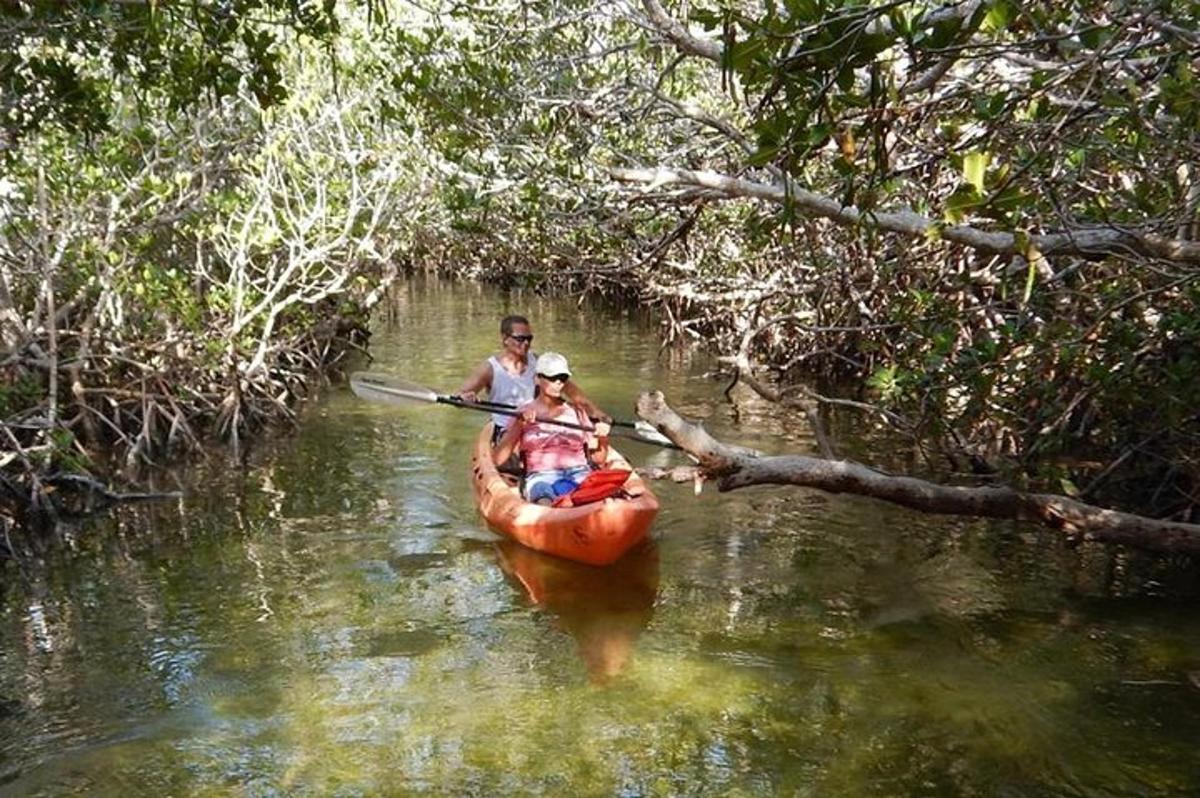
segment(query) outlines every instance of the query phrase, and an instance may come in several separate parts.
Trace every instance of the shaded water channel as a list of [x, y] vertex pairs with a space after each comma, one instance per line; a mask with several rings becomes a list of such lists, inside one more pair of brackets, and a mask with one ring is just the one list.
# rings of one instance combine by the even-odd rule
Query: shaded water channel
[[[306, 409], [298, 434], [256, 453], [245, 470], [214, 460], [186, 469], [187, 497], [177, 505], [122, 510], [112, 522], [79, 530], [72, 546], [21, 574], [8, 570], [0, 615], [0, 795], [353, 795], [404, 794], [1180, 796], [1200, 794], [1200, 647], [1200, 620], [1193, 573], [1181, 565], [1112, 556], [1100, 549], [1065, 550], [1050, 533], [1019, 526], [927, 517], [865, 500], [780, 488], [694, 496], [690, 486], [655, 484], [663, 504], [651, 544], [608, 570], [572, 565], [497, 541], [477, 519], [467, 479], [468, 447], [482, 417], [442, 407], [400, 409], [369, 405], [336, 387]], [[659, 354], [654, 329], [638, 317], [467, 286], [414, 284], [400, 290], [392, 319], [377, 319], [372, 368], [450, 390], [495, 344], [497, 318], [513, 309], [532, 316], [539, 348], [566, 352], [585, 388], [613, 413], [627, 413], [638, 389], [654, 386], [724, 439], [772, 451], [812, 451], [799, 421], [740, 393], [734, 415], [702, 357]], [[622, 447], [635, 463], [671, 463], [664, 451], [629, 443]]]

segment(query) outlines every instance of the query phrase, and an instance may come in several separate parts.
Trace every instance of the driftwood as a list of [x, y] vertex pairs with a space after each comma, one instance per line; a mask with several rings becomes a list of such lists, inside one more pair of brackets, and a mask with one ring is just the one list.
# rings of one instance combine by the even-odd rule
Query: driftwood
[[643, 392], [637, 401], [637, 414], [698, 460], [699, 475], [715, 482], [720, 492], [761, 484], [781, 484], [814, 488], [831, 493], [846, 493], [875, 498], [927, 513], [1032, 521], [1063, 532], [1071, 543], [1086, 541], [1124, 545], [1152, 552], [1200, 555], [1200, 525], [1158, 520], [1090, 505], [1059, 495], [1022, 492], [1006, 486], [969, 487], [941, 485], [912, 477], [890, 475], [855, 462], [798, 455], [760, 456], [715, 440], [701, 426], [687, 422], [668, 406], [662, 392]]

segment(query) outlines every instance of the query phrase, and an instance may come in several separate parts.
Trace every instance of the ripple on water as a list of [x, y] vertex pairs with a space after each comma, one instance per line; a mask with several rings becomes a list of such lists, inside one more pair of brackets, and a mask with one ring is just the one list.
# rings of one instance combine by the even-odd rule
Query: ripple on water
[[397, 574], [406, 575], [420, 572], [429, 569], [436, 569], [446, 567], [452, 560], [452, 555], [444, 551], [414, 551], [398, 553], [388, 558], [387, 562]]
[[387, 538], [388, 533], [383, 521], [372, 519], [371, 523], [365, 524], [361, 515], [356, 512], [334, 515], [314, 515], [281, 519], [280, 526], [284, 531], [314, 536], [335, 536], [338, 541], [368, 541]]
[[365, 634], [355, 647], [363, 657], [401, 657], [408, 658], [417, 657], [435, 650], [445, 642], [447, 636], [431, 628], [422, 627], [378, 631]]
[[[399, 452], [391, 462], [391, 470], [396, 473], [403, 474], [415, 473], [422, 475], [436, 474], [440, 472], [440, 466], [435, 457], [423, 453], [422, 452]], [[413, 445], [420, 445], [421, 441], [416, 441]], [[429, 440], [424, 441], [427, 445]]]

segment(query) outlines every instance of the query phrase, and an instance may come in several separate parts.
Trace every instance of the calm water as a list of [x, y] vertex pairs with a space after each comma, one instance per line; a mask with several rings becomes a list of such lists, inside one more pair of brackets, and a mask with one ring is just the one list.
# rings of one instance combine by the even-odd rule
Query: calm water
[[[256, 453], [244, 470], [214, 458], [175, 475], [189, 492], [181, 503], [123, 510], [105, 526], [81, 528], [44, 564], [6, 572], [0, 613], [0, 795], [320, 795], [433, 794], [925, 796], [1195, 796], [1200, 790], [1200, 610], [1194, 573], [1185, 564], [1114, 556], [1100, 549], [1066, 550], [1051, 533], [1025, 527], [927, 517], [864, 500], [790, 489], [754, 489], [726, 495], [658, 483], [663, 506], [651, 544], [608, 570], [576, 566], [497, 542], [475, 516], [467, 476], [468, 445], [483, 418], [446, 407], [375, 407], [333, 387], [307, 408], [299, 433]], [[566, 351], [584, 387], [614, 414], [628, 414], [638, 389], [654, 386], [724, 439], [776, 452], [813, 449], [801, 423], [735, 390], [736, 414], [702, 358], [659, 352], [653, 328], [637, 318], [472, 287], [435, 284], [402, 289], [391, 319], [377, 320], [372, 367], [447, 390], [496, 345], [496, 320], [512, 309], [532, 316], [539, 348]], [[637, 443], [622, 448], [638, 464], [670, 464], [673, 455]], [[840, 435], [860, 454], [878, 449], [847, 422]]]

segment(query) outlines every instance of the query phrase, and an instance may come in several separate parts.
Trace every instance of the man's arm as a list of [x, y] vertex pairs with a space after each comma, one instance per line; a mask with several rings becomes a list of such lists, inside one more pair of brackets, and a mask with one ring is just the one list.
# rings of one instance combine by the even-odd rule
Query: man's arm
[[465, 401], [477, 401], [478, 393], [484, 390], [490, 391], [491, 386], [492, 370], [488, 362], [484, 361], [471, 374], [454, 394]]

